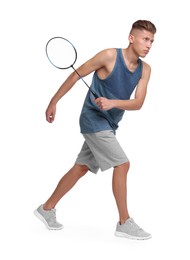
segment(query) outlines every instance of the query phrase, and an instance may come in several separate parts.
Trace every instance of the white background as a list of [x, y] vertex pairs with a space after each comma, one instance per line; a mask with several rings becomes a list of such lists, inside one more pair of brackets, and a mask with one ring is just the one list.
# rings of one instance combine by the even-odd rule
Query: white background
[[[1, 223], [1, 253], [4, 259], [103, 259], [149, 259], [189, 259], [189, 195], [189, 176], [190, 172], [189, 161], [189, 52], [189, 16], [188, 1], [141, 1], [111, 0], [99, 1], [75, 0], [63, 1], [56, 0], [10, 1], [1, 1], [0, 8], [1, 36], [0, 61], [0, 101], [1, 123], [0, 147], [1, 153], [0, 173]], [[152, 73], [145, 104], [140, 111], [126, 113], [117, 134], [119, 140], [131, 161], [131, 167], [128, 179], [128, 200], [130, 213], [137, 223], [153, 235], [151, 240], [138, 242], [114, 237], [115, 226], [118, 219], [116, 207], [111, 188], [112, 170], [94, 175], [90, 173], [80, 180], [76, 187], [57, 204], [57, 219], [65, 225], [63, 230], [56, 232], [48, 231], [33, 214], [33, 210], [47, 199], [64, 173], [72, 166], [83, 141], [79, 128], [78, 119], [87, 88], [81, 80], [59, 103], [55, 122], [49, 125], [45, 120], [45, 111], [51, 97], [72, 70], [60, 71], [50, 65], [45, 55], [45, 44], [52, 36], [63, 36], [71, 40], [79, 53], [76, 67], [104, 48], [115, 47], [128, 47], [128, 33], [133, 22], [139, 19], [151, 20], [157, 27], [157, 31], [152, 49], [145, 60], [152, 66]], [[91, 75], [84, 79], [90, 84]]]

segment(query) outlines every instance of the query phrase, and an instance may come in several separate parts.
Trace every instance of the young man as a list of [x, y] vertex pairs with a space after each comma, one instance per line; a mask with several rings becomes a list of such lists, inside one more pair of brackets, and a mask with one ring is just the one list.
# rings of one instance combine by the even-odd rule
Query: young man
[[[128, 48], [122, 49], [116, 48], [106, 49], [100, 52], [77, 69], [78, 73], [83, 77], [94, 72], [91, 87], [99, 98], [95, 98], [90, 90], [88, 92], [81, 112], [80, 121], [80, 128], [85, 140], [80, 152], [73, 167], [62, 177], [53, 193], [47, 201], [35, 210], [35, 215], [45, 224], [48, 229], [62, 229], [63, 226], [56, 221], [56, 212], [55, 207], [59, 200], [75, 185], [77, 181], [89, 171], [96, 173], [100, 168], [102, 172], [113, 167], [113, 192], [117, 205], [119, 216], [119, 220], [116, 227], [115, 235], [135, 239], [148, 239], [152, 236], [139, 227], [129, 215], [127, 205], [127, 189], [126, 187], [127, 173], [129, 169], [129, 161], [125, 153], [118, 142], [115, 135], [120, 120], [121, 120], [125, 110], [138, 110], [142, 107], [146, 94], [151, 71], [150, 66], [138, 57], [144, 58], [149, 52], [153, 42], [156, 31], [155, 25], [149, 21], [145, 20], [138, 20], [133, 24], [128, 38], [129, 42]], [[54, 122], [56, 111], [56, 104], [74, 85], [80, 78], [74, 71], [70, 75], [61, 86], [51, 100], [46, 111], [46, 118], [49, 123]], [[131, 94], [136, 87], [134, 99], [130, 99]]]

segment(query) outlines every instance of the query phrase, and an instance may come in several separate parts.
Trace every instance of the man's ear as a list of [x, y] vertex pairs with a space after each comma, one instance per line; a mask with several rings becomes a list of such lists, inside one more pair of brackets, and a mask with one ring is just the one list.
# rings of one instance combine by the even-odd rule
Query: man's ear
[[133, 43], [134, 41], [134, 35], [130, 34], [129, 35], [128, 39], [130, 43]]

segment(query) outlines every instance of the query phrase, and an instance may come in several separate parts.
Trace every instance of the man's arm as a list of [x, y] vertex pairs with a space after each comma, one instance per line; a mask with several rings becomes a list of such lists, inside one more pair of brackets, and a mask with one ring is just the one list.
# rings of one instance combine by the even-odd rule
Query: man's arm
[[143, 71], [142, 76], [138, 83], [138, 85], [135, 92], [135, 96], [134, 99], [126, 100], [112, 100], [101, 97], [95, 100], [95, 103], [103, 110], [109, 110], [113, 108], [116, 108], [124, 110], [139, 110], [142, 106], [144, 102], [146, 96], [148, 83], [150, 78], [151, 71], [151, 67], [148, 64], [144, 63], [143, 64]]
[[[59, 100], [71, 89], [80, 78], [77, 74], [78, 73], [72, 72], [69, 76], [61, 86], [52, 98], [46, 110], [46, 120], [51, 124], [54, 120], [56, 112], [56, 105]], [[101, 68], [105, 66], [106, 63], [108, 63], [110, 55], [110, 51], [108, 50], [103, 50], [95, 55], [95, 56], [87, 61], [77, 69], [77, 71], [80, 75], [82, 77], [86, 76], [92, 72]]]

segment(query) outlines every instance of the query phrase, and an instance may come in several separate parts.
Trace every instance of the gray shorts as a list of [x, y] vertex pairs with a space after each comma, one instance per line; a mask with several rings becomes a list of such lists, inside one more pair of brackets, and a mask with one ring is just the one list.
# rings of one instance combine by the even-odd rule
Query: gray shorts
[[95, 133], [87, 134], [83, 134], [85, 141], [79, 154], [76, 160], [75, 164], [86, 165], [92, 173], [97, 173], [99, 169], [100, 168], [102, 172], [112, 167], [114, 167], [122, 164], [129, 161], [125, 153], [121, 147], [114, 134], [113, 131], [108, 130], [104, 131], [103, 131]]

